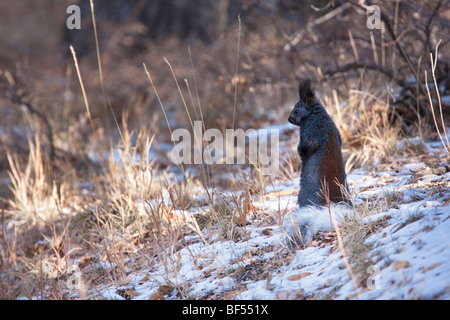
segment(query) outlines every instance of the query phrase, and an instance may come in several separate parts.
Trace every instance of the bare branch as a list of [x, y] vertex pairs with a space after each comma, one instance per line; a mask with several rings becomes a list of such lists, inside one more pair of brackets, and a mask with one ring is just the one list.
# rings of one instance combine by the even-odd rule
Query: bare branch
[[289, 42], [284, 46], [284, 50], [287, 51], [294, 47], [299, 43], [306, 33], [310, 33], [312, 28], [332, 19], [337, 16], [341, 14], [353, 4], [349, 3], [346, 3], [341, 6], [330, 12], [321, 17], [309, 22], [305, 27], [305, 28], [290, 36]]

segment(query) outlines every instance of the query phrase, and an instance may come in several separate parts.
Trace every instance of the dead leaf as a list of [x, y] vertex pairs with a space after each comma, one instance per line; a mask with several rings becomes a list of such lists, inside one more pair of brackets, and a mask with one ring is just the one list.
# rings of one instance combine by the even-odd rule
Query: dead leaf
[[34, 245], [30, 246], [27, 250], [29, 254], [34, 255], [40, 252], [46, 251], [46, 250], [50, 249], [50, 246], [48, 242], [36, 242]]
[[317, 240], [313, 240], [310, 244], [311, 247], [318, 247], [319, 244]]
[[277, 292], [275, 296], [275, 300], [305, 300], [304, 293], [303, 289], [299, 289], [295, 290], [282, 290]]
[[390, 174], [386, 173], [384, 173], [381, 177], [381, 181], [385, 183], [389, 183], [392, 182], [393, 179], [392, 179]]
[[393, 264], [393, 270], [396, 270], [394, 271], [401, 269], [408, 268], [410, 265], [411, 264], [407, 261], [395, 261]]
[[165, 300], [164, 296], [167, 295], [168, 295], [173, 292], [174, 288], [173, 286], [169, 285], [163, 285], [158, 288], [157, 293], [156, 293], [148, 300]]
[[303, 272], [305, 273], [295, 274], [297, 275], [292, 275], [286, 278], [286, 280], [293, 281], [299, 280], [312, 274], [313, 273], [307, 272]]
[[272, 192], [265, 195], [265, 200], [269, 200], [271, 198], [286, 196], [291, 195], [297, 195], [300, 189], [298, 188], [291, 188], [293, 189], [289, 189], [281, 191]]
[[148, 274], [146, 274], [139, 282], [139, 283], [137, 284], [142, 285], [150, 279], [148, 278], [150, 278]]
[[88, 257], [84, 256], [80, 258], [82, 259], [81, 260], [79, 264], [78, 263], [78, 267], [82, 268], [88, 264], [89, 263], [93, 261], [94, 261], [94, 257]]
[[121, 296], [127, 300], [131, 300], [135, 297], [139, 295], [134, 289], [120, 289], [116, 291], [117, 294]]
[[426, 272], [431, 270], [441, 265], [443, 263], [436, 263], [428, 267], [425, 267], [421, 269], [422, 271], [422, 273], [426, 273]]
[[156, 294], [152, 296], [149, 300], [165, 300], [165, 298], [161, 295], [158, 293], [156, 293]]

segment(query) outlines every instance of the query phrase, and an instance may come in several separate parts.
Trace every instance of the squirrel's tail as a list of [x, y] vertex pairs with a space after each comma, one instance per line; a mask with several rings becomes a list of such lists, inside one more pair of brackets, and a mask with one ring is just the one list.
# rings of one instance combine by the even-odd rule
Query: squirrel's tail
[[[312, 241], [318, 232], [329, 230], [333, 230], [335, 227], [330, 216], [330, 212], [329, 208], [322, 208], [305, 206], [299, 208], [294, 212], [284, 217], [283, 227], [286, 237], [286, 243], [291, 249], [295, 249], [297, 247], [301, 247], [306, 248]], [[333, 213], [336, 217], [336, 221], [339, 225], [346, 216], [350, 216], [354, 213], [351, 207], [344, 204], [332, 204]]]

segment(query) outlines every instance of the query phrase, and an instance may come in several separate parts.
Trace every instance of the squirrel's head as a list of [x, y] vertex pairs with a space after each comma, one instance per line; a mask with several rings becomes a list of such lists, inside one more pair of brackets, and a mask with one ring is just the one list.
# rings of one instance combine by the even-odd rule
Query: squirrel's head
[[315, 93], [311, 87], [311, 83], [309, 79], [305, 81], [300, 83], [299, 88], [299, 95], [300, 99], [295, 105], [292, 111], [288, 120], [291, 123], [295, 125], [300, 126], [302, 121], [306, 116], [310, 114], [311, 111], [314, 106], [315, 98]]

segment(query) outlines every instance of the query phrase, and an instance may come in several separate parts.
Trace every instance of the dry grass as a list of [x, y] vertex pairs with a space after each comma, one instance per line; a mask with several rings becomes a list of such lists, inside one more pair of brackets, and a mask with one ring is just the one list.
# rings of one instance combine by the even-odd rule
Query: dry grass
[[[348, 98], [344, 104], [340, 103], [336, 95], [333, 100], [329, 98], [325, 100], [329, 112], [341, 133], [344, 144], [343, 149], [344, 158], [346, 158], [346, 171], [348, 172], [355, 168], [362, 167], [371, 169], [378, 164], [386, 161], [397, 154], [397, 145], [401, 137], [400, 125], [397, 121], [393, 124], [390, 114], [390, 107], [388, 102], [383, 102], [383, 97], [378, 97], [372, 94], [368, 91], [363, 91], [349, 90]], [[382, 93], [385, 99], [385, 93]]]
[[[128, 115], [123, 115], [120, 130], [121, 142], [110, 151], [109, 160], [101, 163], [103, 170], [92, 179], [94, 186], [78, 207], [72, 205], [71, 185], [64, 181], [58, 187], [53, 183], [40, 151], [38, 136], [31, 145], [27, 166], [21, 166], [13, 155], [8, 155], [14, 198], [10, 199], [8, 212], [18, 220], [43, 227], [27, 241], [15, 237], [11, 229], [6, 237], [6, 251], [2, 258], [14, 283], [20, 283], [21, 290], [3, 289], [3, 297], [40, 297], [46, 299], [65, 299], [70, 297], [63, 293], [69, 287], [70, 267], [80, 265], [73, 261], [87, 261], [83, 274], [83, 290], [74, 298], [99, 297], [92, 293], [113, 283], [118, 286], [126, 284], [130, 271], [162, 263], [165, 269], [160, 286], [176, 291], [179, 298], [189, 298], [189, 291], [185, 283], [178, 281], [179, 261], [178, 251], [186, 245], [183, 241], [185, 235], [197, 234], [205, 242], [215, 240], [245, 241], [248, 236], [243, 229], [252, 213], [252, 202], [262, 195], [265, 186], [274, 182], [269, 178], [262, 177], [258, 168], [240, 172], [240, 178], [226, 182], [227, 196], [218, 196], [222, 191], [217, 185], [211, 184], [205, 178], [208, 172], [200, 168], [200, 177], [192, 177], [186, 169], [182, 168], [182, 179], [170, 172], [159, 168], [157, 161], [150, 159], [152, 146], [155, 142], [154, 130], [145, 128], [136, 133], [129, 131], [127, 121]], [[398, 152], [396, 146], [399, 140], [398, 126], [391, 124], [388, 117], [388, 104], [382, 104], [370, 94], [351, 91], [348, 104], [342, 107], [337, 100], [326, 105], [333, 107], [330, 111], [343, 135], [348, 170], [362, 166], [369, 167], [388, 160]], [[367, 278], [366, 267], [372, 263], [370, 249], [364, 243], [364, 239], [373, 232], [373, 226], [360, 223], [363, 217], [374, 212], [374, 208], [361, 207], [354, 210], [361, 212], [343, 224], [342, 245], [353, 268], [355, 284], [359, 288]], [[294, 156], [287, 155], [281, 166], [281, 179], [291, 179], [297, 167]], [[30, 247], [38, 247], [31, 257], [22, 252], [28, 251]], [[76, 246], [76, 250], [62, 253], [60, 248]], [[193, 216], [189, 209], [201, 207], [199, 213]], [[395, 201], [394, 197], [385, 197], [386, 201]], [[231, 272], [236, 278], [241, 270]], [[208, 168], [209, 172], [219, 172], [212, 168]], [[56, 271], [50, 274], [49, 267]], [[138, 263], [132, 261], [139, 256]]]

